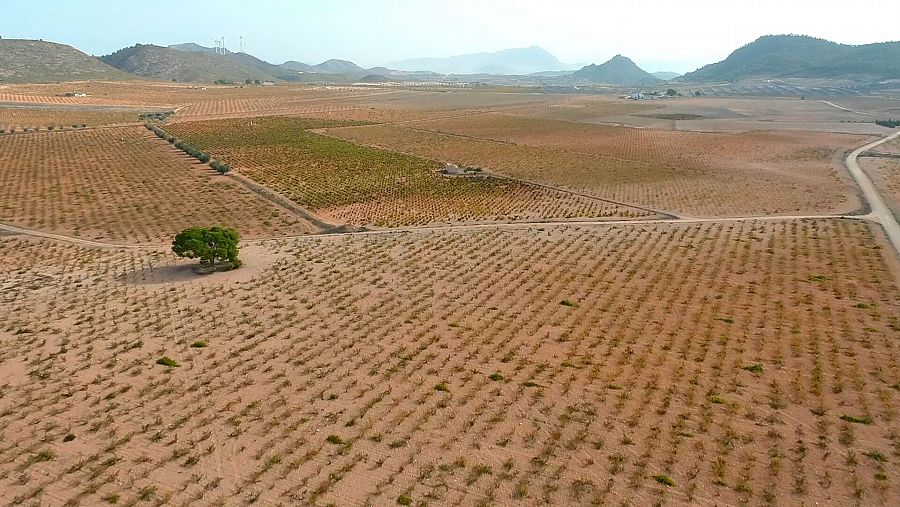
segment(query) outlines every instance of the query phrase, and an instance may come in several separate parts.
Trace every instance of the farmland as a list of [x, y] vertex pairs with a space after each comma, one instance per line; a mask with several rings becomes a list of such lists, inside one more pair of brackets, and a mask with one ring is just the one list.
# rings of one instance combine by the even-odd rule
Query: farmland
[[[378, 89], [349, 86], [198, 86], [173, 83], [89, 82], [0, 88], [0, 122], [28, 123], [42, 130], [0, 135], [0, 473], [0, 503], [14, 505], [862, 505], [896, 505], [900, 492], [900, 260], [874, 221], [832, 216], [866, 209], [842, 162], [845, 152], [876, 138], [835, 129], [859, 115], [817, 101], [690, 98], [654, 101], [488, 89]], [[174, 257], [169, 244], [181, 228], [219, 224], [238, 229], [242, 268], [199, 275], [196, 261]], [[896, 159], [863, 157], [858, 162], [897, 210]], [[176, 112], [158, 122], [163, 138], [119, 115], [148, 110]], [[186, 155], [185, 143], [232, 168], [224, 175]], [[883, 102], [861, 98], [841, 104], [876, 112]], [[614, 125], [625, 119], [668, 127], [640, 129]], [[722, 127], [718, 132], [687, 131], [692, 121]], [[462, 175], [441, 175], [446, 161], [470, 170]], [[89, 114], [86, 128], [71, 129], [71, 114]], [[741, 130], [753, 121], [772, 129]], [[89, 97], [59, 96], [77, 89]]]
[[714, 216], [846, 212], [856, 209], [859, 204], [846, 177], [840, 170], [842, 147], [849, 147], [865, 138], [820, 134], [758, 133], [738, 135], [725, 135], [631, 129], [499, 116], [482, 116], [458, 121], [448, 120], [405, 127], [381, 125], [327, 130], [329, 134], [361, 143], [435, 159], [450, 160], [478, 166], [506, 175], [588, 193], [601, 197], [694, 216]]
[[[3, 290], [2, 371], [5, 382], [0, 399], [0, 495], [5, 501], [98, 504], [106, 501], [189, 503], [245, 502], [389, 505], [402, 496], [430, 504], [525, 503], [756, 504], [812, 503], [882, 505], [898, 494], [897, 293], [877, 240], [866, 225], [850, 221], [808, 220], [687, 225], [580, 226], [275, 240], [249, 246], [245, 254], [253, 271], [171, 283], [179, 265], [163, 250], [96, 250], [26, 239], [0, 238]], [[172, 358], [177, 368], [155, 364], [160, 357]]]
[[79, 128], [83, 125], [92, 126], [134, 122], [138, 121], [139, 112], [119, 112], [77, 111], [60, 110], [36, 108], [5, 108], [0, 105], [0, 130], [8, 132], [15, 130], [20, 132], [29, 128], [46, 130], [50, 128], [56, 129]]
[[886, 158], [865, 158], [861, 160], [861, 166], [872, 180], [878, 190], [896, 217], [900, 218], [900, 159]]
[[194, 164], [140, 126], [104, 129], [20, 134], [0, 136], [0, 178], [4, 183], [0, 188], [0, 221], [41, 230], [57, 232], [95, 240], [122, 240], [130, 242], [156, 242], [168, 238], [182, 228], [199, 223], [234, 223], [248, 237], [311, 231], [315, 229], [226, 179], [218, 178], [207, 167]]
[[175, 123], [166, 127], [167, 131], [215, 157], [226, 161], [257, 182], [271, 187], [301, 205], [321, 215], [344, 223], [381, 226], [424, 225], [444, 222], [537, 219], [587, 217], [633, 217], [653, 214], [638, 209], [551, 190], [519, 182], [490, 179], [445, 178], [435, 173], [443, 165], [433, 161], [389, 151], [362, 146], [313, 133], [308, 130], [347, 125], [347, 122], [272, 117], [266, 118]]

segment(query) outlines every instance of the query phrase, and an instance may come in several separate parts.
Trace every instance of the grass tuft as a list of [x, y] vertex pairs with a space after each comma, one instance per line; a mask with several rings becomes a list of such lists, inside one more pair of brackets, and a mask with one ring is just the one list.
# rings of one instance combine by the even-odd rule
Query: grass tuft
[[178, 367], [179, 365], [175, 360], [170, 358], [166, 356], [164, 356], [156, 361], [156, 364], [162, 365], [168, 367]]
[[762, 364], [758, 363], [754, 363], [746, 366], [743, 366], [742, 369], [753, 373], [759, 375], [763, 373], [763, 368]]
[[847, 415], [843, 415], [839, 417], [845, 421], [858, 424], [863, 424], [867, 425], [872, 424], [873, 420], [868, 416], [859, 416]]
[[658, 474], [653, 476], [653, 478], [655, 481], [668, 487], [674, 487], [675, 483], [673, 479], [667, 475], [663, 474]]

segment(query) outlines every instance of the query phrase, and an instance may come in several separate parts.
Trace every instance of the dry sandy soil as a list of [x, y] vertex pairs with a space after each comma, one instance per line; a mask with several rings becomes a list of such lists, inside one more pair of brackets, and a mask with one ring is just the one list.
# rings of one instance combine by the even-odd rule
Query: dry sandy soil
[[[403, 496], [433, 505], [509, 504], [774, 504], [887, 505], [898, 498], [897, 465], [900, 455], [898, 352], [898, 291], [870, 229], [862, 223], [832, 220], [690, 225], [617, 226], [417, 233], [272, 241], [247, 249], [248, 269], [207, 278], [193, 276], [164, 252], [91, 250], [12, 237], [0, 238], [4, 325], [0, 332], [0, 394], [0, 498], [16, 503], [40, 499], [44, 504], [133, 502], [391, 505]], [[176, 360], [178, 368], [155, 364], [163, 356]]]
[[[687, 97], [683, 98], [651, 101], [659, 108], [644, 112], [598, 116], [581, 120], [595, 123], [618, 124], [648, 128], [659, 128], [692, 131], [735, 132], [745, 132], [753, 130], [796, 130], [879, 135], [885, 130], [873, 123], [879, 117], [891, 117], [891, 108], [900, 106], [900, 101], [877, 97], [865, 98], [850, 98], [844, 97], [827, 100], [831, 105], [821, 99], [777, 98], [749, 98]], [[658, 116], [686, 114], [699, 116], [693, 119], [666, 119]], [[850, 110], [841, 109], [836, 105]]]

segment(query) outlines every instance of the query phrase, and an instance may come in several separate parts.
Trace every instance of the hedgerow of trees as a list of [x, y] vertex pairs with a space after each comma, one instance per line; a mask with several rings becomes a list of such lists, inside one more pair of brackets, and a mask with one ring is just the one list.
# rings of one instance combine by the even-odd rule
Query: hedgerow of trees
[[184, 140], [170, 135], [158, 126], [151, 124], [146, 124], [146, 127], [160, 138], [165, 140], [174, 146], [202, 163], [207, 164], [214, 170], [220, 174], [224, 175], [231, 171], [231, 166], [218, 160], [213, 160], [209, 154], [197, 149]]

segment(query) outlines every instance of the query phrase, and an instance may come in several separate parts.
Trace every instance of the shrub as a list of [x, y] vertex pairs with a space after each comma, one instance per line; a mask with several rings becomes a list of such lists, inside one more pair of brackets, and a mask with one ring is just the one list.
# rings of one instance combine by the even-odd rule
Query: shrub
[[664, 474], [658, 474], [653, 476], [655, 481], [666, 486], [671, 487], [675, 486], [674, 480], [670, 477]]
[[842, 415], [840, 418], [845, 421], [858, 424], [864, 424], [868, 425], [873, 422], [870, 416], [866, 416]]
[[406, 506], [412, 505], [412, 498], [404, 494], [401, 494], [397, 499], [397, 504], [401, 505]]
[[156, 364], [162, 365], [168, 367], [178, 367], [179, 365], [176, 361], [166, 356], [164, 356], [158, 360], [157, 359]]
[[561, 305], [569, 307], [577, 307], [577, 304], [567, 299], [560, 301], [560, 303]]
[[763, 367], [760, 363], [756, 363], [742, 367], [744, 370], [757, 374], [762, 374], [763, 372]]
[[231, 171], [231, 167], [227, 164], [214, 160], [209, 163], [210, 167], [218, 173], [223, 175], [228, 173]]

